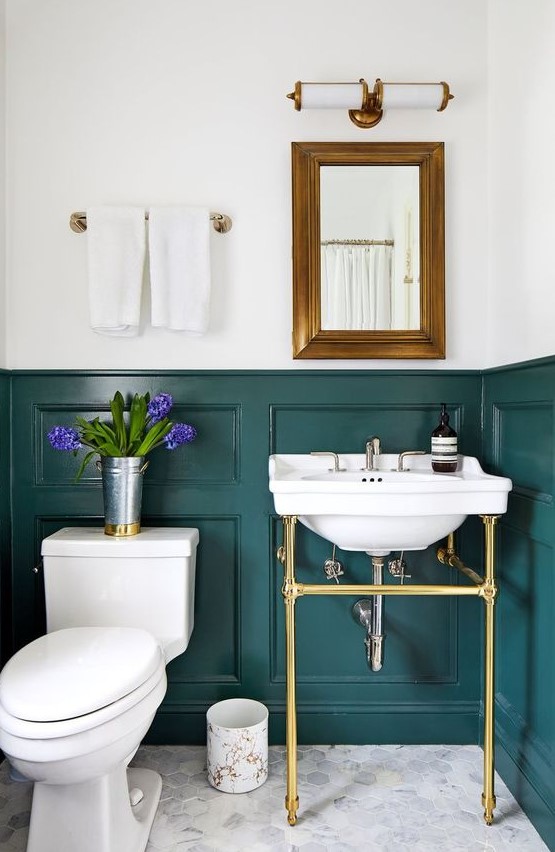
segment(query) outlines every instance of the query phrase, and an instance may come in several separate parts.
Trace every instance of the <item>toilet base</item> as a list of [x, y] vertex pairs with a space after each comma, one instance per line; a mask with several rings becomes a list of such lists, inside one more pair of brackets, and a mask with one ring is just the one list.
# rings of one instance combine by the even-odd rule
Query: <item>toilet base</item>
[[[27, 852], [124, 852], [144, 852], [160, 798], [162, 783], [160, 776], [152, 770], [137, 768], [127, 769], [124, 763], [107, 775], [79, 784], [62, 785], [36, 782], [34, 786]], [[129, 799], [129, 790], [139, 788], [144, 794], [140, 802], [132, 808]]]

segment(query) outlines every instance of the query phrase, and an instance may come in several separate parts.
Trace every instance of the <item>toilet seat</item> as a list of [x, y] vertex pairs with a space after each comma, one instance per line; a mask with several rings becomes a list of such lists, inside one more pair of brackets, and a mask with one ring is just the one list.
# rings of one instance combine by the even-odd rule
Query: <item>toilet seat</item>
[[[83, 729], [78, 720], [99, 713], [135, 692], [150, 680], [156, 683], [165, 667], [165, 661], [159, 645], [151, 634], [142, 629], [110, 627], [80, 627], [65, 629], [46, 634], [23, 648], [7, 663], [0, 677], [0, 706], [13, 719], [47, 728], [71, 721], [77, 723], [68, 727]], [[109, 711], [103, 717], [112, 715]]]
[[108, 728], [110, 723], [127, 713], [133, 711], [136, 706], [152, 699], [156, 694], [160, 694], [156, 708], [163, 698], [167, 685], [165, 663], [162, 659], [159, 666], [145, 682], [131, 693], [105, 707], [86, 715], [65, 720], [50, 722], [36, 722], [23, 720], [11, 715], [0, 702], [0, 729], [7, 735], [30, 741], [69, 740], [75, 735], [86, 734], [100, 727]]

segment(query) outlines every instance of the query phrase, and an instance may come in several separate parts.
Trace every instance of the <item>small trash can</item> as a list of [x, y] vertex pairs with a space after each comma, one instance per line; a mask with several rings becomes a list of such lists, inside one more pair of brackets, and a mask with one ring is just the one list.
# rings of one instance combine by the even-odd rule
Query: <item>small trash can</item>
[[207, 761], [208, 781], [215, 788], [221, 791], [231, 793], [243, 793], [256, 789], [266, 781], [268, 774], [268, 710], [265, 705], [255, 700], [239, 698], [222, 701], [211, 706], [207, 712]]

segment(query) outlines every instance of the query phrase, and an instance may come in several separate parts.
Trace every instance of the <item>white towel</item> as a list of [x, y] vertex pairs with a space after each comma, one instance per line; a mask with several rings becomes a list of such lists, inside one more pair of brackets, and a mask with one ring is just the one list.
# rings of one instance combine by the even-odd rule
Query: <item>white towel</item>
[[210, 258], [209, 251], [210, 213], [206, 208], [176, 206], [151, 208], [149, 214], [149, 241], [151, 300], [151, 321], [153, 326], [200, 334], [207, 330], [209, 312], [210, 284]]
[[86, 211], [87, 221], [90, 325], [99, 334], [130, 337], [138, 335], [145, 250], [145, 209], [136, 207], [119, 207], [104, 206], [90, 208]]

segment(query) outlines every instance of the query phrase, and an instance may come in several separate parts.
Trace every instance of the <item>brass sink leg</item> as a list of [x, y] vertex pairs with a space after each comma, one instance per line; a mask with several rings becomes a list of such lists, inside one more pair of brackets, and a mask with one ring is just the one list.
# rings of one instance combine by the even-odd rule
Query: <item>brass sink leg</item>
[[493, 812], [496, 805], [496, 799], [494, 793], [494, 702], [495, 698], [494, 683], [494, 608], [497, 591], [494, 572], [495, 558], [495, 535], [498, 516], [487, 516], [482, 516], [485, 536], [485, 575], [482, 591], [485, 606], [484, 689], [484, 736], [483, 740], [484, 760], [484, 787], [482, 795], [482, 804], [484, 808], [484, 819], [487, 825], [491, 825], [493, 821]]
[[493, 812], [497, 802], [494, 793], [494, 703], [495, 699], [494, 680], [494, 606], [498, 591], [495, 580], [495, 540], [496, 526], [499, 516], [483, 515], [485, 558], [485, 577], [481, 577], [458, 558], [454, 544], [454, 534], [449, 534], [447, 545], [438, 549], [437, 556], [440, 562], [458, 569], [472, 581], [478, 591], [479, 596], [483, 598], [485, 607], [484, 658], [484, 730], [483, 741], [484, 763], [484, 786], [482, 796], [482, 805], [484, 809], [484, 819], [487, 825], [491, 825], [493, 821]]
[[285, 801], [285, 807], [288, 813], [288, 822], [291, 826], [296, 824], [299, 802], [297, 791], [297, 739], [296, 694], [295, 645], [295, 604], [298, 593], [294, 575], [295, 555], [295, 534], [297, 520], [296, 516], [283, 516], [284, 544], [278, 553], [278, 557], [284, 563], [284, 580], [282, 591], [285, 607], [286, 653], [286, 764], [287, 786]]

